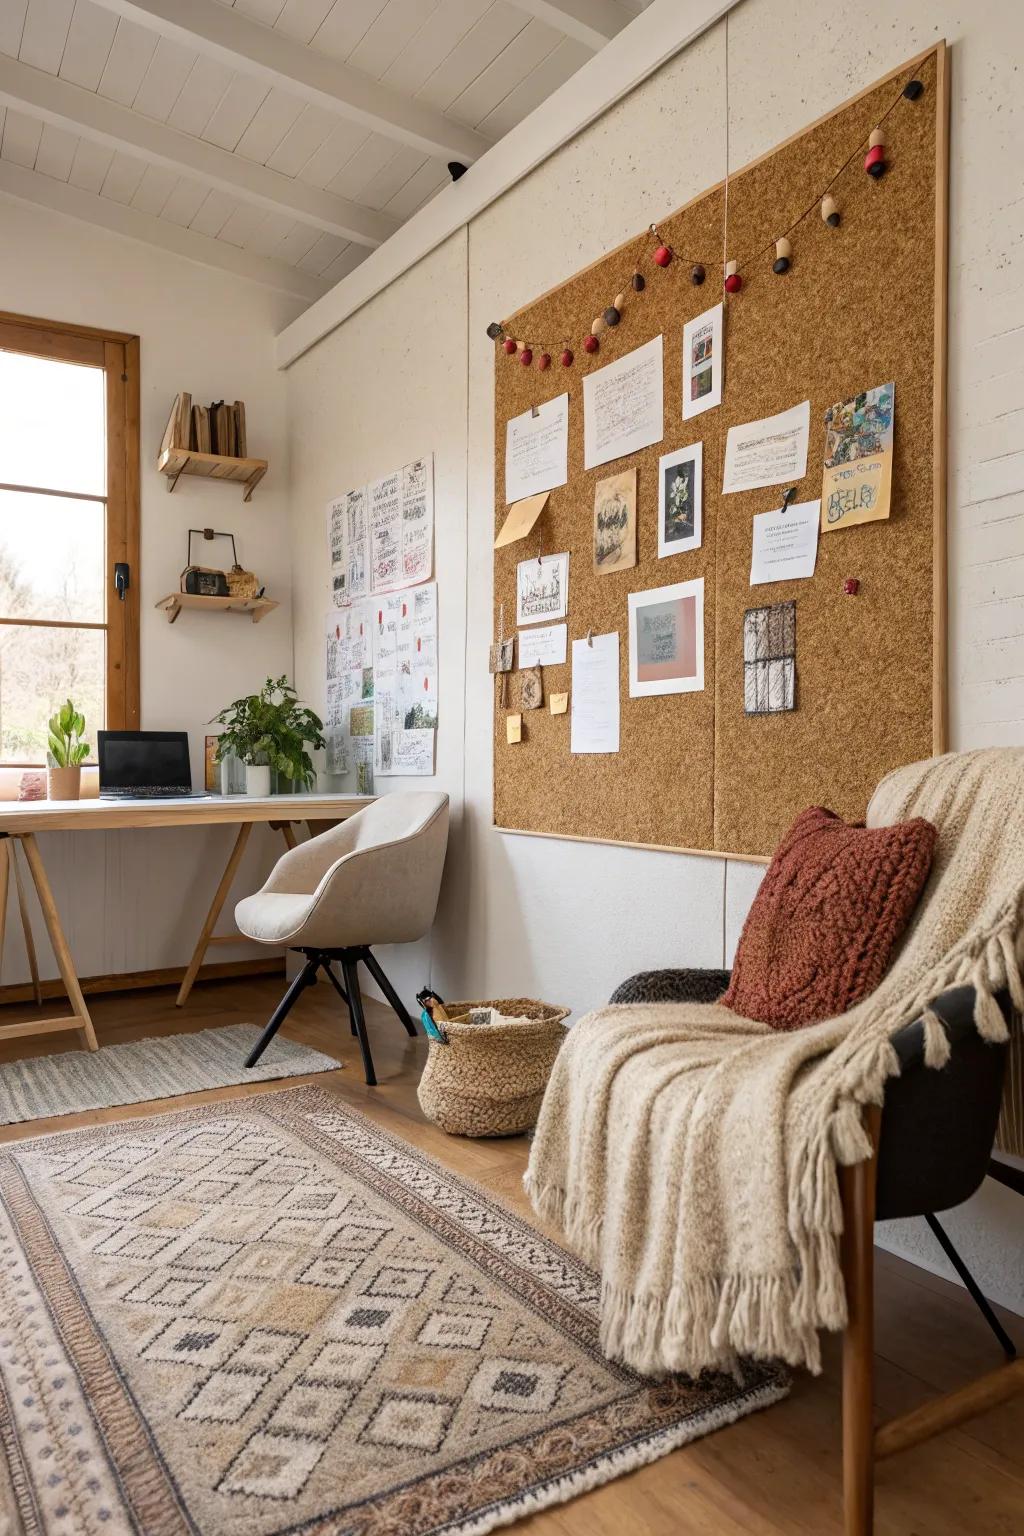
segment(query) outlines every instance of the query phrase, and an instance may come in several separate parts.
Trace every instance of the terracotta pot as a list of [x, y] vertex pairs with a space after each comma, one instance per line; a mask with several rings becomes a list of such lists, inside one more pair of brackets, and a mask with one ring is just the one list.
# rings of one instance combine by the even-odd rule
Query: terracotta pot
[[76, 800], [80, 799], [81, 775], [81, 766], [73, 767], [49, 767], [47, 771], [47, 785], [48, 799], [57, 801]]

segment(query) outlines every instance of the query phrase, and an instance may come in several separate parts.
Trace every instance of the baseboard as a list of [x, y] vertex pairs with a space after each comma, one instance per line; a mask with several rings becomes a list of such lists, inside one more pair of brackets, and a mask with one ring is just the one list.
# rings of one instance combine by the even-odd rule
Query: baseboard
[[[89, 995], [180, 985], [185, 975], [186, 966], [166, 968], [79, 978], [83, 993]], [[212, 963], [201, 966], [196, 981], [285, 974], [284, 955]], [[0, 1005], [34, 1001], [34, 994], [31, 982], [0, 986]], [[59, 978], [41, 981], [41, 992], [44, 999], [65, 997], [66, 993]]]

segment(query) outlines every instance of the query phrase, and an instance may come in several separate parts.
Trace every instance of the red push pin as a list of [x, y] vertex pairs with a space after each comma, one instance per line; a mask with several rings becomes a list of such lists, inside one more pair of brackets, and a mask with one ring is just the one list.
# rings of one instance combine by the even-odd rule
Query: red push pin
[[859, 579], [851, 577], [846, 579], [843, 584], [843, 591], [845, 595], [854, 596], [858, 594], [860, 585]]

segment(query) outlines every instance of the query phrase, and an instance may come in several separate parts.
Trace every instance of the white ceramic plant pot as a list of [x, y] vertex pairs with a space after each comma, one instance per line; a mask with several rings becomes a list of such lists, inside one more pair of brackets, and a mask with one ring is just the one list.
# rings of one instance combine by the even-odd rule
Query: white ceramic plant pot
[[271, 770], [269, 765], [255, 765], [247, 764], [246, 769], [246, 796], [252, 798], [264, 798], [270, 796], [271, 778]]

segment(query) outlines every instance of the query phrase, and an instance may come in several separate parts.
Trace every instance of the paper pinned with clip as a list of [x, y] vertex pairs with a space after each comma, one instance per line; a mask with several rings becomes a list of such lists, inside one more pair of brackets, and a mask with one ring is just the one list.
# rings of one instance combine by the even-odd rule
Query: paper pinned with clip
[[518, 541], [529, 534], [545, 507], [549, 498], [549, 492], [545, 491], [515, 503], [510, 509], [499, 533], [494, 542], [494, 549], [501, 548]]

